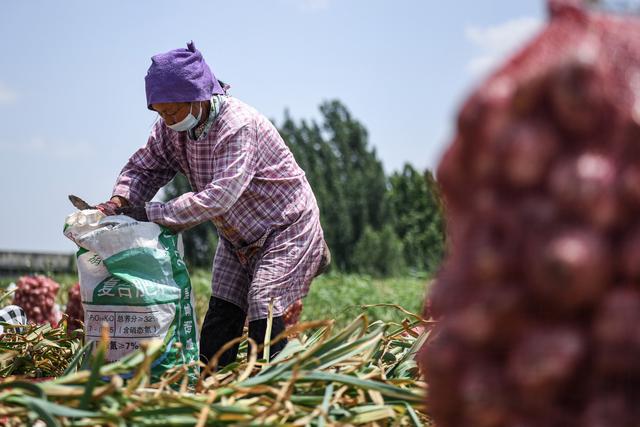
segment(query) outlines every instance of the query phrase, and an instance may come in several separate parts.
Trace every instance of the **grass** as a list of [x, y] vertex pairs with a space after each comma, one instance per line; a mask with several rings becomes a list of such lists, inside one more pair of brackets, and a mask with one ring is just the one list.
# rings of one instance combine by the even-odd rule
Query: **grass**
[[[397, 304], [412, 312], [421, 313], [428, 280], [426, 275], [407, 276], [407, 277], [379, 279], [361, 275], [331, 274], [317, 278], [312, 284], [309, 295], [305, 299], [302, 320], [328, 319], [335, 319], [337, 327], [342, 327], [347, 324], [361, 312], [361, 305], [388, 303]], [[393, 308], [376, 307], [368, 309], [368, 314], [372, 320], [395, 321], [401, 321], [405, 316]]]
[[[417, 274], [410, 276], [394, 278], [375, 278], [364, 275], [332, 273], [318, 277], [312, 284], [309, 295], [304, 299], [304, 307], [301, 320], [335, 319], [337, 328], [344, 327], [360, 313], [362, 305], [386, 303], [397, 304], [412, 312], [420, 314], [429, 278], [426, 274]], [[203, 320], [211, 293], [210, 288], [211, 273], [203, 268], [191, 272], [191, 279], [196, 298], [196, 308], [199, 324]], [[52, 278], [62, 286], [58, 294], [58, 301], [62, 306], [67, 302], [67, 290], [78, 281], [76, 274], [53, 274]], [[400, 321], [405, 317], [394, 308], [375, 307], [367, 310], [371, 320]], [[18, 278], [0, 278], [0, 287], [4, 287]]]
[[[304, 300], [304, 307], [301, 320], [335, 319], [337, 328], [345, 327], [361, 312], [360, 305], [387, 303], [397, 304], [413, 312], [420, 313], [429, 280], [427, 274], [418, 274], [411, 276], [381, 279], [363, 275], [355, 275], [336, 273], [332, 273], [315, 279], [311, 286], [310, 293]], [[211, 275], [209, 271], [202, 269], [191, 272], [191, 279], [196, 298], [196, 310], [200, 323], [206, 312], [210, 295]], [[376, 307], [367, 310], [371, 320], [398, 321], [403, 320], [403, 315], [393, 308]]]

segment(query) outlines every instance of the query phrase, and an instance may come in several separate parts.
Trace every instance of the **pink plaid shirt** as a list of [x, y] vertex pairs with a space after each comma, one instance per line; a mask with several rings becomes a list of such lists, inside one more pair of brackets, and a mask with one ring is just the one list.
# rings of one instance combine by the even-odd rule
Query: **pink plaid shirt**
[[[311, 281], [320, 264], [323, 253], [324, 242], [316, 200], [303, 172], [272, 123], [251, 107], [232, 97], [227, 97], [208, 133], [198, 141], [190, 140], [186, 132], [174, 132], [161, 119], [156, 123], [146, 145], [134, 153], [119, 175], [113, 193], [129, 200], [132, 205], [146, 204], [146, 211], [150, 221], [176, 229], [185, 229], [208, 220], [213, 221], [222, 239], [218, 247], [214, 264], [213, 294], [243, 307], [248, 312], [250, 320], [266, 316], [269, 301], [274, 300], [274, 314], [279, 315], [292, 303], [306, 295]], [[165, 203], [148, 202], [160, 188], [172, 179], [179, 170], [187, 177], [193, 190]], [[255, 251], [248, 252], [253, 258], [245, 258], [242, 250], [257, 243], [262, 247], [257, 256]]]
[[199, 141], [190, 140], [185, 132], [176, 132], [170, 129], [160, 120], [155, 124], [146, 146], [138, 150], [130, 159], [118, 177], [113, 193], [129, 200], [132, 205], [141, 205], [150, 200], [162, 186], [172, 179], [178, 171], [184, 173], [194, 190], [166, 203], [151, 202], [146, 204], [146, 211], [150, 221], [177, 229], [185, 229], [208, 220], [213, 221], [221, 235], [236, 247], [242, 247], [255, 242], [269, 230], [276, 229], [292, 223], [307, 209], [317, 209], [314, 196], [304, 174], [272, 123], [248, 105], [232, 97], [227, 98], [206, 137]]

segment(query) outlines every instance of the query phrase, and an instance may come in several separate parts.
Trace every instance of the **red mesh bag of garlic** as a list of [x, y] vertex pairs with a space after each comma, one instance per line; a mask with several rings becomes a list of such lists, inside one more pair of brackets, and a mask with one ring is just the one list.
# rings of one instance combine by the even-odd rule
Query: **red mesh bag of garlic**
[[56, 310], [55, 301], [60, 285], [52, 279], [48, 277], [40, 275], [33, 276], [24, 276], [19, 278], [16, 284], [17, 286], [12, 303], [19, 306], [24, 310], [29, 323], [44, 324], [48, 322], [55, 327], [60, 319], [60, 313]]
[[283, 316], [284, 318], [285, 327], [288, 328], [295, 326], [299, 322], [301, 315], [303, 307], [302, 300], [297, 300], [286, 310]]
[[67, 316], [67, 330], [70, 332], [83, 327], [84, 313], [80, 290], [80, 284], [76, 282], [68, 291], [68, 299], [65, 313]]
[[640, 418], [640, 279], [640, 19], [585, 10], [575, 1], [551, 1], [549, 24], [535, 38], [497, 70], [470, 96], [459, 113], [456, 135], [438, 167], [438, 178], [447, 205], [449, 252], [429, 296], [431, 313], [440, 320], [433, 338], [422, 348], [419, 362], [428, 384], [428, 410], [439, 427], [635, 426]]

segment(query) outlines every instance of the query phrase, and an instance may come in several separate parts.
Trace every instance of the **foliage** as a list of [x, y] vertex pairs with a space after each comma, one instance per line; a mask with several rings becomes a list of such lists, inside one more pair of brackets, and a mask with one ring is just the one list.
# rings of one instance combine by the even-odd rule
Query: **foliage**
[[[95, 358], [88, 357], [89, 346], [81, 347], [77, 330], [73, 336], [66, 335], [64, 323], [56, 329], [49, 325], [14, 328], [0, 339], [0, 375], [15, 375], [0, 381], [0, 419], [6, 425], [32, 425], [40, 418], [47, 425], [165, 425], [170, 422], [182, 425], [236, 424], [259, 425], [278, 425], [295, 422], [307, 425], [366, 424], [424, 425], [430, 421], [420, 411], [424, 398], [424, 385], [420, 380], [414, 356], [426, 336], [421, 330], [422, 321], [410, 312], [420, 312], [427, 277], [422, 275], [400, 279], [373, 279], [366, 276], [331, 273], [316, 279], [305, 302], [300, 333], [274, 363], [267, 365], [245, 354], [249, 344], [246, 340], [241, 343], [241, 356], [238, 361], [199, 384], [197, 390], [185, 389], [184, 377], [190, 366], [180, 366], [169, 372], [162, 383], [150, 384], [147, 374], [149, 363], [163, 350], [154, 342], [116, 363], [104, 365], [99, 345]], [[199, 317], [203, 317], [210, 292], [210, 272], [198, 268], [191, 275]], [[77, 280], [77, 275], [57, 275], [53, 278], [62, 285], [59, 300]], [[22, 377], [59, 376], [59, 378], [34, 384], [22, 381]], [[124, 384], [120, 375], [132, 373], [134, 377]], [[400, 301], [407, 310], [400, 310], [389, 305]], [[363, 307], [363, 305], [387, 303], [386, 307]], [[12, 280], [2, 279], [0, 286], [4, 287]], [[368, 317], [358, 317], [365, 309]]]
[[287, 112], [284, 122], [279, 129], [281, 134], [291, 149], [297, 161], [305, 172], [308, 180], [318, 200], [325, 237], [331, 250], [335, 266], [344, 271], [354, 271], [358, 268], [353, 256], [355, 246], [362, 236], [367, 225], [378, 231], [389, 220], [385, 202], [386, 186], [386, 178], [381, 161], [377, 157], [376, 151], [368, 146], [368, 135], [363, 125], [353, 117], [344, 105], [334, 100], [321, 105], [322, 124], [303, 121], [296, 125]]
[[428, 271], [435, 271], [441, 262], [444, 248], [444, 224], [439, 193], [431, 171], [427, 170], [423, 176], [409, 164], [406, 164], [401, 172], [395, 172], [390, 178], [390, 190], [388, 196], [388, 202], [393, 215], [393, 221], [394, 229], [404, 246], [404, 258], [408, 265], [419, 270]]
[[[349, 112], [338, 100], [321, 104], [320, 110], [322, 117], [322, 123], [301, 121], [296, 124], [287, 113], [279, 129], [299, 164], [304, 169], [318, 201], [325, 237], [333, 254], [334, 264], [341, 272], [363, 272], [375, 275], [388, 275], [401, 274], [405, 266], [415, 270], [434, 271], [442, 259], [444, 229], [435, 180], [429, 170], [424, 177], [410, 165], [406, 164], [401, 172], [397, 172], [387, 178], [375, 150], [369, 147], [366, 129]], [[405, 261], [399, 261], [396, 255], [399, 247], [403, 247]], [[368, 257], [367, 252], [374, 250], [373, 246], [379, 243], [385, 246], [375, 250], [376, 256]], [[390, 236], [389, 225], [398, 238]]]
[[81, 342], [82, 330], [77, 330], [68, 334], [66, 321], [55, 327], [48, 323], [41, 325], [32, 324], [26, 325], [4, 325], [4, 331], [0, 336], [0, 377], [6, 377], [12, 375], [18, 375], [30, 378], [48, 377], [62, 375], [73, 356], [81, 350]]
[[367, 225], [362, 236], [358, 242], [354, 250], [354, 261], [358, 272], [372, 275], [380, 277], [397, 277], [406, 271], [403, 242], [398, 238], [391, 226], [389, 225], [383, 227], [379, 232]]
[[[406, 274], [402, 277], [378, 278], [362, 274], [345, 274], [334, 271], [314, 279], [309, 293], [303, 301], [302, 321], [317, 319], [335, 319], [337, 327], [343, 327], [358, 313], [362, 304], [392, 303], [400, 305], [413, 312], [421, 312], [425, 294], [431, 276], [423, 274]], [[190, 276], [196, 301], [196, 309], [198, 324], [204, 319], [211, 293], [211, 273], [209, 269], [190, 269]], [[61, 287], [57, 301], [62, 306], [66, 305], [67, 290], [79, 280], [76, 274], [60, 274], [51, 276]], [[374, 320], [397, 321], [401, 320], [396, 311], [383, 308], [369, 309], [369, 317]], [[5, 287], [15, 279], [0, 279], [0, 289]]]
[[[256, 359], [257, 346], [244, 340], [240, 348], [252, 348], [248, 356], [206, 377], [217, 361], [214, 357], [209, 368], [202, 365], [203, 373], [195, 388], [187, 386], [187, 374], [194, 366], [180, 366], [168, 371], [159, 383], [149, 384], [148, 368], [162, 352], [162, 342], [153, 340], [114, 364], [103, 364], [109, 337], [105, 334], [89, 364], [80, 364], [80, 358], [74, 358], [62, 377], [37, 383], [27, 382], [15, 377], [7, 378], [0, 385], [0, 417], [5, 425], [33, 425], [40, 419], [46, 426], [79, 425], [314, 425], [318, 426], [343, 424], [356, 425], [379, 423], [398, 425], [424, 425], [429, 419], [418, 412], [423, 406], [425, 392], [414, 357], [428, 335], [419, 316], [403, 311], [410, 316], [401, 325], [379, 322], [368, 323], [366, 315], [359, 316], [346, 327], [333, 334], [333, 321], [317, 321], [299, 325], [291, 333], [298, 334], [270, 364]], [[122, 374], [131, 377], [125, 383]]]
[[[362, 305], [385, 303], [398, 304], [413, 312], [421, 312], [425, 293], [428, 288], [429, 279], [426, 275], [408, 276], [397, 278], [374, 278], [366, 275], [350, 274], [340, 274], [335, 272], [315, 278], [308, 295], [303, 301], [302, 321], [326, 318], [334, 319], [338, 327], [344, 326], [359, 312]], [[402, 319], [397, 311], [381, 307], [368, 310], [369, 316], [373, 319], [389, 322], [398, 322]]]
[[[390, 278], [376, 278], [365, 275], [333, 272], [314, 279], [309, 293], [303, 301], [302, 321], [308, 321], [318, 319], [335, 319], [337, 327], [344, 327], [360, 310], [360, 306], [365, 304], [388, 303], [398, 304], [413, 312], [421, 312], [429, 277], [425, 275], [419, 275]], [[211, 291], [211, 272], [200, 269], [194, 271], [191, 275], [192, 286], [196, 297], [196, 309], [198, 321], [201, 322], [206, 312]], [[401, 321], [397, 311], [383, 308], [377, 308], [369, 310], [369, 315], [373, 320], [394, 321]]]

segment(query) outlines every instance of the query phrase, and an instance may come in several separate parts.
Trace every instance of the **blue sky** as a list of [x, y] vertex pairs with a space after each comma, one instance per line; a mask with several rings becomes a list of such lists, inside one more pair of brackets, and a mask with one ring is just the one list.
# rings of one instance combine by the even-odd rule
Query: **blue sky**
[[73, 251], [75, 246], [60, 233], [65, 216], [74, 210], [65, 197], [72, 192], [95, 204], [108, 198], [116, 176], [132, 152], [144, 144], [155, 115], [146, 109], [143, 79], [153, 54], [184, 46], [192, 38], [217, 76], [231, 84], [231, 94], [250, 104], [275, 121], [281, 121], [286, 108], [296, 120], [318, 118], [318, 104], [327, 99], [340, 99], [367, 128], [371, 142], [389, 173], [408, 161], [418, 168], [434, 168], [450, 136], [454, 114], [464, 96], [497, 63], [540, 28], [545, 18], [545, 0], [500, 0], [441, 2], [422, 0], [259, 0], [169, 2], [157, 0], [117, 1], [24, 1], [5, 2], [0, 19], [0, 48], [3, 53], [0, 74], [0, 179], [4, 204], [0, 214], [0, 250]]

